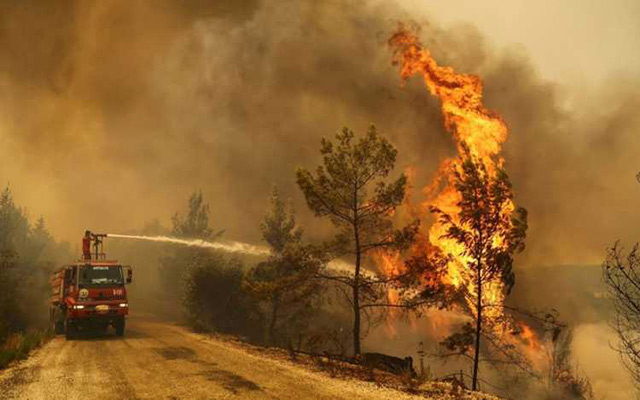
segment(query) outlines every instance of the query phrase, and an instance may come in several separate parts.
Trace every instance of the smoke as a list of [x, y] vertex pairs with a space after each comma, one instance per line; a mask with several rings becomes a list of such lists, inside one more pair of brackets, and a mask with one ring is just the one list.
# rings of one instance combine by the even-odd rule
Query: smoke
[[598, 323], [596, 324], [583, 324], [576, 327], [574, 331], [574, 339], [572, 345], [572, 350], [575, 356], [579, 371], [590, 378], [595, 393], [611, 400], [622, 400], [633, 398], [633, 384], [628, 373], [619, 361], [619, 355], [612, 351], [610, 346], [616, 339], [615, 334], [606, 324]]
[[[486, 104], [504, 117], [511, 133], [505, 145], [505, 156], [518, 203], [528, 209], [530, 222], [526, 253], [516, 260], [519, 269], [535, 271], [540, 264], [599, 264], [605, 246], [617, 239], [637, 240], [639, 186], [634, 179], [640, 140], [638, 76], [617, 76], [592, 89], [570, 92], [566, 88], [541, 78], [526, 54], [514, 49], [496, 49], [473, 26], [440, 27], [425, 15], [408, 14], [392, 2], [287, 1], [115, 1], [86, 2], [67, 0], [59, 2], [7, 0], [0, 3], [0, 158], [4, 160], [0, 181], [9, 183], [20, 204], [26, 204], [31, 213], [42, 214], [56, 236], [75, 241], [87, 227], [102, 231], [133, 231], [156, 217], [167, 221], [195, 188], [201, 188], [211, 207], [214, 229], [225, 229], [225, 239], [257, 243], [260, 238], [258, 224], [267, 207], [271, 184], [292, 197], [308, 239], [325, 238], [332, 228], [309, 213], [294, 182], [294, 168], [299, 165], [313, 168], [319, 161], [319, 140], [346, 125], [361, 133], [372, 122], [399, 148], [398, 170], [415, 166], [414, 199], [431, 177], [440, 160], [454, 153], [450, 135], [444, 131], [438, 105], [416, 78], [401, 89], [385, 41], [399, 19], [423, 21], [422, 39], [441, 64], [484, 77]], [[519, 280], [513, 292], [539, 297], [539, 290]], [[575, 285], [569, 280], [561, 290], [570, 294]]]
[[[130, 4], [107, 0], [99, 4], [4, 1], [1, 6], [0, 109], [1, 155], [6, 162], [0, 176], [31, 211], [43, 214], [56, 234], [70, 240], [89, 226], [112, 231], [135, 228], [154, 218], [167, 218], [195, 187], [202, 188], [212, 207], [215, 226], [226, 229], [230, 238], [258, 241], [256, 224], [264, 212], [266, 195], [274, 182], [294, 199], [303, 221], [319, 237], [327, 230], [308, 214], [293, 181], [293, 168], [318, 161], [318, 140], [347, 125], [361, 132], [373, 121], [400, 150], [399, 167], [416, 166], [416, 189], [429, 180], [439, 160], [453, 152], [450, 137], [442, 128], [437, 102], [426, 94], [417, 79], [400, 89], [397, 75], [390, 65], [386, 39], [397, 21], [421, 16], [404, 14], [393, 5], [364, 2], [292, 2], [275, 6], [268, 2], [143, 1]], [[508, 167], [514, 182], [518, 202], [529, 209], [531, 218], [527, 264], [599, 262], [603, 246], [618, 238], [631, 240], [640, 217], [633, 212], [639, 189], [632, 179], [637, 167], [632, 149], [638, 149], [638, 94], [634, 89], [635, 78], [608, 83], [605, 89], [588, 95], [595, 101], [566, 104], [567, 95], [553, 84], [540, 79], [530, 61], [521, 52], [493, 50], [479, 32], [468, 26], [445, 30], [430, 23], [423, 28], [423, 40], [442, 63], [485, 77], [487, 103], [506, 118], [511, 134], [506, 146]]]

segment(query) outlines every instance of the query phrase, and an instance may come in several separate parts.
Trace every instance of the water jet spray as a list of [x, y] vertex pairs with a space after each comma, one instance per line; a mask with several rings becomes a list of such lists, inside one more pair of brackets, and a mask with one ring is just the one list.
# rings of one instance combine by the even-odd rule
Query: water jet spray
[[209, 248], [223, 251], [231, 253], [240, 253], [250, 255], [263, 256], [267, 256], [271, 254], [270, 250], [265, 247], [252, 245], [240, 242], [229, 242], [225, 243], [219, 242], [211, 242], [201, 239], [186, 239], [167, 236], [126, 235], [124, 234], [106, 234], [106, 237], [157, 242], [170, 243], [178, 244], [193, 247]]

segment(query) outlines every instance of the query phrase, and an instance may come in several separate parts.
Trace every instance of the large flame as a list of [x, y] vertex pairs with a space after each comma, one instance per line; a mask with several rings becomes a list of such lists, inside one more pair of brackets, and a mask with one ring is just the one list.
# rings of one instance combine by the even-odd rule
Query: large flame
[[[445, 127], [452, 135], [458, 154], [462, 154], [465, 145], [474, 158], [483, 164], [488, 174], [494, 175], [504, 162], [500, 154], [508, 133], [504, 120], [496, 113], [485, 108], [483, 104], [483, 85], [479, 76], [457, 73], [451, 67], [438, 65], [428, 50], [423, 47], [415, 34], [402, 27], [388, 40], [393, 52], [393, 65], [398, 65], [403, 82], [413, 75], [422, 76], [428, 91], [439, 99]], [[466, 255], [462, 246], [454, 240], [444, 237], [449, 227], [439, 221], [435, 221], [424, 238], [418, 241], [417, 246], [425, 249], [425, 240], [431, 248], [435, 248], [450, 258], [447, 266], [446, 281], [458, 288], [463, 287], [471, 294], [467, 300], [470, 311], [476, 313], [476, 306], [472, 300], [476, 293], [476, 288], [469, 275], [471, 259]], [[428, 199], [418, 209], [423, 210], [435, 207], [455, 218], [459, 213], [460, 194], [454, 186], [453, 173], [461, 168], [459, 156], [442, 161], [431, 184], [423, 189]], [[483, 285], [482, 303], [490, 306], [482, 311], [486, 320], [505, 321], [502, 305], [505, 299], [505, 286], [500, 278]], [[535, 335], [527, 327], [524, 345], [538, 346]], [[388, 258], [383, 260], [385, 272], [395, 272], [400, 266], [389, 266], [398, 258]], [[502, 211], [507, 218], [515, 209], [515, 205], [509, 201]], [[492, 238], [494, 247], [504, 246], [504, 237], [497, 236]], [[508, 328], [502, 322], [502, 330]], [[414, 253], [419, 249], [413, 248]]]
[[[389, 42], [394, 50], [394, 63], [400, 66], [401, 77], [406, 80], [413, 75], [421, 75], [430, 93], [440, 99], [445, 128], [452, 134], [458, 152], [462, 153], [463, 146], [467, 146], [471, 154], [485, 166], [489, 174], [494, 174], [502, 162], [500, 155], [503, 143], [507, 137], [507, 127], [499, 115], [485, 108], [482, 101], [483, 91], [482, 82], [478, 76], [456, 73], [451, 67], [438, 65], [428, 50], [422, 47], [416, 35], [402, 28], [390, 38]], [[464, 252], [464, 248], [454, 240], [444, 237], [449, 227], [436, 220], [428, 232], [429, 242], [451, 258], [448, 267], [447, 277], [450, 283], [458, 287], [464, 284], [473, 295], [476, 286], [468, 278], [470, 259]], [[424, 189], [429, 198], [426, 205], [436, 207], [453, 217], [458, 216], [460, 196], [453, 183], [453, 171], [460, 168], [459, 157], [443, 160], [432, 185]], [[483, 304], [501, 305], [504, 300], [504, 288], [500, 279], [489, 283], [483, 293]], [[497, 317], [501, 307], [489, 307], [487, 317]], [[495, 247], [502, 245], [503, 238], [497, 236], [493, 239]], [[510, 214], [514, 209], [512, 203], [503, 213]], [[474, 305], [469, 303], [470, 309], [475, 310]]]

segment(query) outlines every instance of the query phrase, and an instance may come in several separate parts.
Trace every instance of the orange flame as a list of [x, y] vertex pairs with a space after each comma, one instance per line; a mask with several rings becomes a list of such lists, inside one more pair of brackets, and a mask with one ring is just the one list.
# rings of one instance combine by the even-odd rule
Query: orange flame
[[[400, 260], [400, 254], [396, 252], [376, 252], [374, 256], [377, 260], [377, 264], [381, 266], [383, 274], [390, 277], [395, 276], [401, 273], [402, 264]], [[395, 326], [395, 322], [397, 311], [396, 309], [390, 308], [388, 311], [385, 328], [390, 337], [396, 337], [397, 333]], [[396, 289], [390, 287], [387, 291], [387, 302], [390, 304], [398, 304], [399, 298], [399, 294]]]
[[[485, 108], [483, 104], [483, 85], [479, 76], [457, 73], [451, 67], [438, 65], [427, 49], [423, 48], [416, 35], [401, 27], [388, 41], [393, 50], [393, 64], [400, 66], [400, 74], [404, 82], [414, 75], [421, 75], [428, 91], [439, 98], [445, 127], [452, 135], [458, 153], [462, 154], [463, 146], [467, 147], [472, 156], [483, 164], [489, 174], [493, 176], [504, 161], [500, 154], [508, 133], [504, 120], [496, 113]], [[467, 300], [470, 310], [475, 313], [475, 306], [471, 300], [476, 291], [475, 285], [470, 278], [471, 258], [464, 254], [464, 247], [453, 239], [445, 238], [448, 226], [436, 220], [429, 230], [426, 238], [419, 238], [411, 252], [426, 251], [435, 248], [451, 258], [447, 266], [446, 282], [457, 287], [465, 287], [472, 296]], [[442, 161], [431, 184], [422, 189], [428, 200], [419, 206], [419, 211], [435, 207], [455, 218], [459, 213], [460, 194], [454, 186], [452, 177], [455, 171], [461, 169], [460, 158], [450, 158]], [[505, 288], [502, 280], [496, 279], [483, 286], [482, 304], [493, 305], [485, 310], [485, 317], [489, 320], [502, 320]], [[399, 256], [384, 260], [384, 271], [397, 272], [402, 266]], [[538, 339], [528, 326], [521, 331], [525, 334], [525, 342], [530, 346], [540, 346]], [[515, 209], [515, 205], [509, 201], [501, 212], [508, 217]], [[494, 247], [504, 246], [504, 237], [497, 236], [492, 239]], [[502, 326], [502, 330], [508, 327]]]
[[523, 342], [527, 345], [529, 349], [537, 351], [541, 349], [541, 345], [537, 335], [530, 327], [523, 323], [519, 325], [522, 332], [521, 332], [520, 336]]
[[[400, 65], [400, 74], [405, 81], [411, 76], [416, 74], [421, 75], [429, 92], [440, 99], [445, 128], [452, 133], [458, 152], [462, 153], [463, 144], [467, 146], [471, 154], [484, 164], [490, 174], [494, 174], [503, 161], [498, 155], [507, 136], [507, 127], [499, 115], [485, 108], [482, 101], [483, 87], [481, 79], [474, 75], [456, 73], [451, 67], [438, 65], [428, 50], [423, 48], [416, 35], [402, 28], [388, 41], [394, 50], [394, 64]], [[436, 220], [428, 232], [428, 241], [451, 258], [448, 267], [447, 280], [457, 287], [465, 285], [471, 294], [475, 293], [475, 287], [468, 276], [471, 260], [469, 256], [464, 254], [464, 248], [453, 239], [445, 238], [448, 226]], [[423, 189], [429, 198], [426, 206], [434, 206], [454, 217], [459, 213], [458, 203], [460, 199], [460, 195], [454, 186], [451, 178], [455, 170], [460, 168], [459, 158], [452, 158], [443, 161], [432, 184]], [[504, 288], [501, 281], [488, 282], [487, 289], [483, 293], [483, 303], [495, 305], [504, 303]], [[499, 317], [501, 307], [493, 307], [488, 309], [487, 317]], [[493, 237], [494, 246], [502, 246], [503, 238]], [[503, 211], [506, 215], [510, 214], [515, 208], [512, 203]], [[470, 309], [474, 310], [473, 304], [469, 304]]]

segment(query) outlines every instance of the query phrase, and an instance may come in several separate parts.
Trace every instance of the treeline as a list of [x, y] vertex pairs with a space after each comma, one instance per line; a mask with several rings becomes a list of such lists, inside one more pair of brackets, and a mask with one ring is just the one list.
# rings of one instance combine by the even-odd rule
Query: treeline
[[[167, 292], [178, 290], [190, 322], [195, 328], [240, 334], [253, 341], [290, 348], [357, 355], [361, 354], [361, 339], [371, 326], [382, 321], [384, 310], [388, 305], [387, 290], [391, 285], [401, 290], [416, 286], [419, 270], [425, 272], [432, 264], [415, 262], [410, 270], [412, 274], [392, 277], [384, 276], [372, 268], [371, 257], [374, 252], [407, 250], [417, 232], [419, 223], [415, 219], [401, 229], [394, 228], [394, 210], [404, 201], [407, 181], [404, 174], [393, 180], [386, 179], [394, 168], [397, 150], [372, 127], [363, 138], [357, 139], [352, 131], [345, 129], [336, 136], [336, 141], [323, 140], [321, 150], [326, 164], [314, 174], [304, 169], [297, 170], [297, 183], [304, 194], [310, 209], [318, 216], [329, 219], [336, 228], [335, 236], [323, 244], [310, 244], [305, 240], [303, 230], [296, 222], [293, 209], [274, 187], [264, 220], [259, 224], [264, 242], [272, 250], [268, 259], [256, 261], [246, 257], [230, 256], [202, 249], [182, 248], [162, 260], [162, 273]], [[214, 232], [209, 220], [209, 207], [204, 201], [201, 193], [194, 193], [189, 200], [187, 210], [173, 217], [172, 235], [213, 241], [224, 232]], [[437, 302], [439, 293], [434, 292], [427, 296], [416, 296], [402, 304], [392, 306], [410, 308]], [[344, 262], [339, 270], [331, 260], [346, 259], [354, 263]]]
[[[526, 382], [545, 382], [541, 391], [533, 388], [537, 385], [519, 382], [517, 388], [535, 390], [537, 398], [588, 399], [592, 397], [588, 379], [578, 376], [570, 360], [570, 332], [550, 314], [519, 316], [510, 310], [500, 309], [500, 318], [487, 318], [504, 304], [488, 304], [481, 292], [499, 283], [506, 298], [515, 284], [514, 255], [523, 250], [527, 224], [526, 210], [517, 207], [509, 216], [502, 211], [512, 206], [513, 195], [509, 179], [503, 168], [489, 172], [484, 164], [466, 149], [459, 157], [451, 178], [458, 193], [457, 213], [434, 207], [430, 211], [446, 229], [443, 236], [464, 248], [470, 261], [464, 276], [468, 284], [455, 287], [444, 278], [453, 255], [441, 252], [425, 243], [419, 219], [398, 218], [398, 208], [405, 200], [408, 183], [404, 173], [392, 178], [398, 151], [373, 126], [360, 138], [346, 128], [331, 139], [323, 139], [320, 149], [322, 163], [313, 169], [298, 168], [296, 182], [314, 216], [329, 220], [335, 228], [335, 235], [322, 243], [309, 244], [291, 206], [274, 187], [263, 221], [256, 224], [272, 254], [264, 261], [247, 256], [232, 256], [202, 249], [180, 248], [162, 260], [162, 274], [167, 290], [181, 300], [189, 322], [196, 329], [235, 334], [257, 343], [313, 352], [326, 352], [361, 359], [363, 339], [371, 328], [384, 321], [388, 312], [419, 313], [430, 307], [454, 309], [467, 317], [439, 346], [442, 356], [472, 361], [466, 379], [475, 390], [482, 380], [481, 367], [506, 376], [527, 375]], [[225, 235], [212, 227], [209, 208], [199, 191], [190, 197], [186, 211], [174, 215], [172, 235], [213, 241]], [[512, 338], [521, 334], [516, 327], [523, 319], [547, 334], [551, 351], [548, 369], [543, 380]], [[394, 271], [382, 271], [379, 261], [384, 255], [403, 260]], [[499, 335], [500, 326], [509, 327], [510, 332]], [[396, 295], [392, 302], [387, 295], [391, 289]]]
[[38, 344], [46, 334], [48, 318], [49, 275], [54, 267], [60, 262], [66, 260], [71, 256], [68, 244], [57, 244], [46, 227], [43, 217], [31, 222], [24, 209], [15, 204], [10, 188], [5, 188], [0, 195], [0, 368], [13, 359], [26, 355], [30, 349]]
[[[182, 302], [188, 322], [196, 329], [203, 331], [214, 331], [239, 335], [252, 342], [286, 347], [291, 346], [301, 347], [310, 345], [314, 329], [322, 325], [323, 333], [329, 335], [332, 323], [337, 330], [342, 326], [335, 318], [325, 318], [322, 324], [318, 314], [325, 310], [321, 303], [327, 299], [323, 294], [322, 286], [316, 275], [325, 262], [320, 250], [303, 242], [302, 231], [296, 224], [292, 210], [285, 205], [278, 192], [275, 188], [271, 197], [271, 206], [261, 226], [264, 239], [274, 253], [266, 260], [244, 255], [234, 255], [198, 248], [177, 248], [168, 256], [161, 259], [161, 276], [166, 294]], [[223, 234], [212, 230], [209, 219], [209, 208], [200, 192], [191, 194], [186, 213], [174, 215], [171, 236], [212, 240]], [[313, 328], [309, 320], [313, 315], [316, 323]]]
[[[362, 340], [372, 328], [384, 321], [388, 311], [419, 314], [428, 308], [453, 309], [464, 317], [438, 345], [442, 356], [471, 362], [466, 379], [474, 389], [482, 381], [483, 371], [490, 370], [511, 378], [515, 371], [530, 376], [528, 382], [545, 381], [539, 399], [591, 399], [589, 380], [577, 376], [570, 358], [571, 333], [551, 315], [516, 315], [504, 308], [498, 320], [492, 310], [505, 305], [487, 303], [481, 293], [497, 283], [506, 299], [515, 283], [514, 255], [523, 249], [527, 226], [526, 210], [517, 208], [507, 215], [503, 211], [512, 207], [513, 196], [509, 179], [502, 167], [491, 172], [467, 150], [461, 153], [451, 178], [458, 196], [457, 211], [434, 207], [428, 210], [445, 228], [442, 236], [462, 247], [470, 261], [463, 272], [467, 284], [455, 286], [446, 278], [448, 264], [454, 257], [427, 244], [418, 219], [398, 215], [409, 188], [406, 175], [392, 176], [398, 151], [373, 126], [360, 138], [346, 128], [331, 139], [323, 139], [320, 147], [321, 163], [312, 169], [298, 168], [295, 179], [311, 213], [332, 223], [335, 233], [322, 243], [309, 243], [291, 205], [275, 188], [265, 205], [265, 217], [255, 223], [271, 256], [233, 255], [196, 247], [164, 247], [160, 244], [145, 244], [147, 250], [118, 243], [128, 262], [140, 261], [148, 277], [159, 276], [162, 293], [155, 293], [146, 281], [132, 289], [132, 300], [140, 291], [149, 311], [166, 310], [179, 303], [192, 328], [234, 334], [256, 343], [315, 353], [326, 352], [358, 360], [362, 360]], [[47, 230], [43, 218], [30, 222], [24, 210], [15, 204], [8, 188], [0, 195], [0, 343], [13, 343], [10, 351], [0, 352], [0, 362], [24, 353], [40, 338], [24, 334], [46, 327], [49, 274], [56, 265], [72, 258], [68, 245], [57, 244]], [[201, 192], [192, 193], [185, 210], [174, 214], [169, 233], [157, 222], [144, 228], [144, 234], [165, 234], [192, 239], [213, 240], [224, 239], [224, 231], [213, 224], [211, 211]], [[549, 363], [544, 380], [510, 338], [520, 335], [516, 328], [523, 319], [548, 336]], [[379, 260], [389, 256], [398, 261], [392, 270], [382, 271]], [[149, 255], [159, 255], [159, 274], [149, 273], [157, 267]], [[504, 335], [497, 334], [501, 326], [510, 328]], [[518, 388], [529, 387], [520, 381]]]

